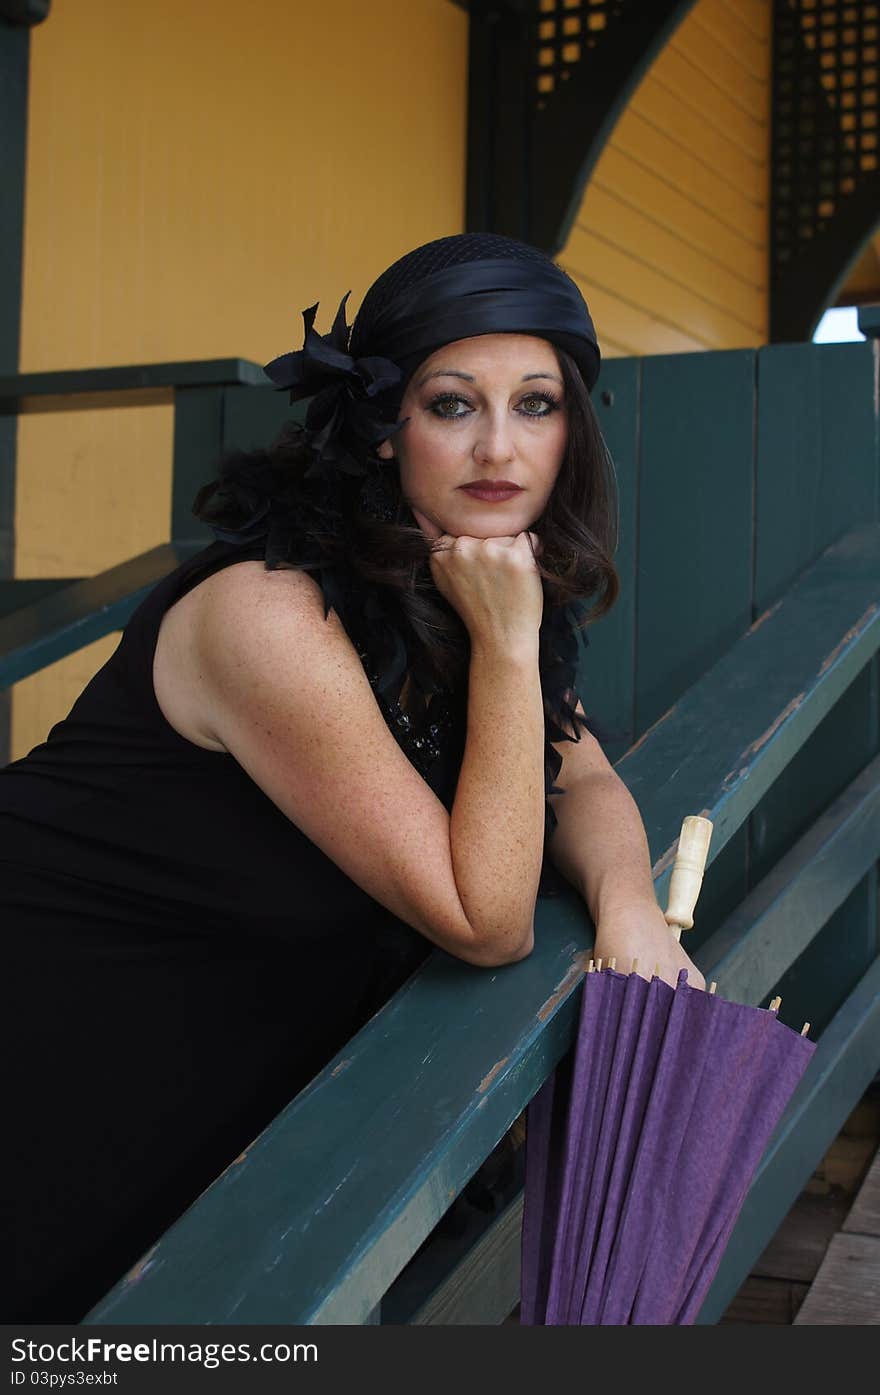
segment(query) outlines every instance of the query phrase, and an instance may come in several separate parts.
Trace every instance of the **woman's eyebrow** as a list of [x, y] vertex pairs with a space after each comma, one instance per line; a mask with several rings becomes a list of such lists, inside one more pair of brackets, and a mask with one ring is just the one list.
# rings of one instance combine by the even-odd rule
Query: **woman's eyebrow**
[[[471, 375], [459, 370], [435, 370], [422, 377], [419, 381], [419, 386], [433, 378], [443, 376], [453, 376], [472, 383], [476, 379]], [[562, 380], [557, 374], [541, 372], [535, 372], [523, 376], [522, 382], [540, 378], [550, 379], [562, 385]]]
[[452, 376], [457, 377], [469, 382], [474, 382], [475, 380], [473, 376], [461, 371], [453, 370], [436, 370], [427, 374], [419, 380], [419, 386], [433, 378], [441, 376]]

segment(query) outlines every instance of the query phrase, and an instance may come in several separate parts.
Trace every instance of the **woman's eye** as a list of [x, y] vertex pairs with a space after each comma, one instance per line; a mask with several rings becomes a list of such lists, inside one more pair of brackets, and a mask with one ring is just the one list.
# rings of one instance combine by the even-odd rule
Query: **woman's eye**
[[524, 410], [526, 415], [535, 416], [547, 416], [559, 405], [553, 398], [539, 394], [532, 394], [521, 400], [520, 407]]
[[453, 395], [443, 395], [433, 399], [429, 405], [431, 411], [441, 417], [449, 419], [465, 415], [470, 409], [470, 405], [466, 399]]
[[[459, 419], [471, 414], [474, 409], [473, 405], [468, 399], [456, 394], [441, 394], [432, 399], [428, 406], [433, 414], [443, 419]], [[516, 404], [516, 410], [523, 415], [535, 418], [548, 416], [560, 406], [560, 402], [549, 394], [539, 393], [531, 393]]]

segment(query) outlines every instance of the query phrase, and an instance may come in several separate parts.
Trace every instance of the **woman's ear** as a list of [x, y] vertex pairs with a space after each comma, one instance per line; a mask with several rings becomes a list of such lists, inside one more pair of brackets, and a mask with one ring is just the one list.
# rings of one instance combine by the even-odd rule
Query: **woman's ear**
[[393, 450], [390, 439], [386, 439], [377, 446], [377, 454], [381, 459], [390, 460], [394, 458]]

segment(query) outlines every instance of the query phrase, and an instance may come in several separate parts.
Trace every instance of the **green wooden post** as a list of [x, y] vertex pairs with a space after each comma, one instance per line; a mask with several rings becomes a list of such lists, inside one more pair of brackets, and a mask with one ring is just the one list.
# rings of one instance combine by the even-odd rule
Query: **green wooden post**
[[222, 383], [208, 386], [176, 387], [174, 397], [175, 406], [171, 514], [170, 530], [172, 542], [203, 540], [205, 547], [214, 539], [210, 529], [192, 515], [192, 506], [199, 487], [214, 477], [223, 445], [223, 419], [226, 388]]
[[[3, 134], [2, 178], [0, 182], [0, 372], [14, 373], [18, 370], [21, 300], [21, 293], [30, 31], [26, 25], [16, 26], [0, 21], [0, 128]], [[14, 577], [15, 555], [14, 520], [15, 515], [17, 420], [12, 413], [1, 412], [0, 417], [0, 580]], [[11, 707], [9, 693], [0, 689], [0, 768], [9, 762]]]
[[227, 387], [224, 402], [223, 431], [223, 451], [235, 449], [249, 450], [270, 445], [287, 419], [302, 422], [308, 405], [306, 401], [289, 404], [288, 392], [275, 390], [271, 385], [256, 387], [249, 385], [237, 385]]

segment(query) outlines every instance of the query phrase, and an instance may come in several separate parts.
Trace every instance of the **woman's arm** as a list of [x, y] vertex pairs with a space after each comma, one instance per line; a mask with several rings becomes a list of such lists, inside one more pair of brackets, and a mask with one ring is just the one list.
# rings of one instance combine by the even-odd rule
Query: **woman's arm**
[[[596, 929], [594, 956], [606, 960], [616, 956], [620, 970], [629, 972], [633, 958], [639, 960], [639, 972], [649, 977], [658, 965], [661, 977], [674, 984], [680, 968], [687, 968], [690, 986], [705, 988], [705, 979], [671, 932], [655, 896], [648, 841], [641, 815], [629, 790], [610, 765], [594, 736], [583, 731], [578, 742], [559, 742], [555, 747], [564, 761], [556, 782], [566, 793], [550, 797], [558, 822], [547, 848], [552, 861], [583, 897]], [[576, 711], [585, 715], [580, 701]]]
[[293, 569], [266, 570], [261, 562], [244, 562], [218, 572], [199, 588], [205, 598], [194, 627], [200, 706], [207, 728], [279, 809], [368, 894], [443, 949], [474, 964], [492, 966], [515, 961], [530, 953], [543, 830], [543, 729], [537, 651], [522, 643], [477, 645], [472, 659], [466, 749], [451, 816], [402, 751], [385, 723], [354, 647], [334, 610], [325, 618], [321, 589], [308, 574]]
[[[581, 894], [596, 926], [623, 906], [656, 903], [647, 839], [639, 811], [626, 785], [613, 770], [589, 769], [574, 771], [575, 759], [565, 759], [556, 783], [566, 790], [564, 795], [551, 796], [558, 823], [547, 848], [554, 863]], [[586, 734], [573, 747], [595, 739]]]
[[538, 632], [532, 641], [516, 647], [473, 643], [470, 658], [466, 745], [450, 819], [450, 839], [455, 879], [464, 909], [472, 923], [506, 927], [502, 938], [518, 949], [513, 958], [524, 958], [533, 948], [534, 911], [542, 864], [545, 814], [544, 749], [544, 720], [539, 667]]

